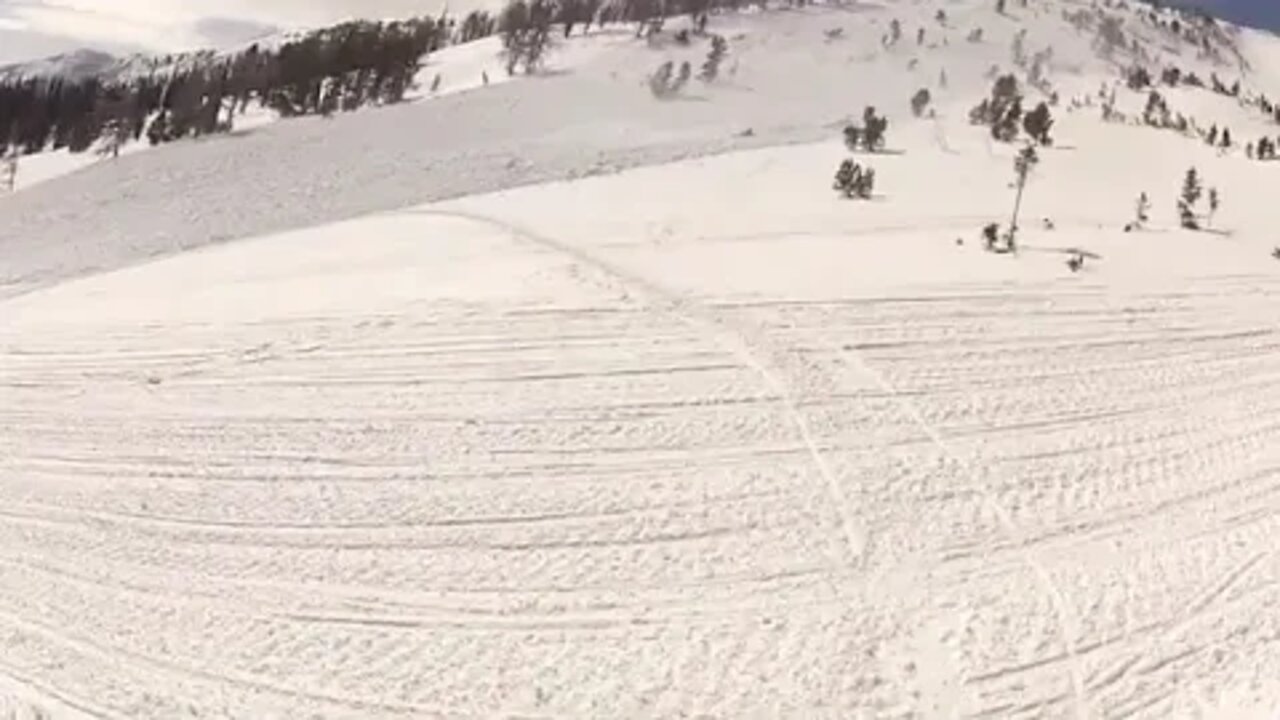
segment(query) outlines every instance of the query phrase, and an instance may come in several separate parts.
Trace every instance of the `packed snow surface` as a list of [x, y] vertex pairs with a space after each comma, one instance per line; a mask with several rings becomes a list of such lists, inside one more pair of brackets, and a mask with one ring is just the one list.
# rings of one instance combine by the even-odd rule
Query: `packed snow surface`
[[[888, 153], [858, 156], [878, 170], [876, 198], [845, 202], [829, 189], [843, 150], [834, 121], [873, 101], [892, 111], [907, 105], [907, 58], [857, 60], [838, 99], [818, 87], [775, 101], [726, 82], [699, 100], [659, 103], [631, 79], [610, 81], [610, 64], [663, 53], [619, 43], [576, 71], [338, 119], [278, 123], [241, 136], [139, 152], [0, 199], [0, 503], [0, 715], [128, 718], [403, 717], [1276, 718], [1280, 705], [1280, 263], [1273, 259], [1277, 164], [1251, 162], [1171, 132], [1098, 121], [1096, 108], [1065, 111], [1027, 186], [1018, 256], [984, 253], [976, 229], [1009, 216], [1014, 151], [963, 118], [988, 83], [980, 46], [951, 50], [951, 84], [931, 120], [893, 111]], [[813, 11], [737, 19], [781, 59], [832, 52], [821, 30], [860, 13]], [[1172, 200], [1192, 163], [1224, 200], [1205, 233], [1179, 230]], [[1244, 109], [1206, 93], [1173, 92], [1171, 104], [1254, 133]], [[1142, 191], [1154, 203], [1145, 229], [1124, 233]], [[422, 134], [394, 157], [390, 132]], [[1074, 82], [1092, 92], [1104, 76], [1083, 69]]]

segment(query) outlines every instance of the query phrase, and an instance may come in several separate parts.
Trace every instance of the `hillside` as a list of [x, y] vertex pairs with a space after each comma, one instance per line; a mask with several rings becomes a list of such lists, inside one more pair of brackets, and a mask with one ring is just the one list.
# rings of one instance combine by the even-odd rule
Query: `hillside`
[[[1221, 24], [1190, 41], [1145, 8], [1012, 0], [1003, 15], [992, 4], [894, 3], [722, 13], [710, 19], [730, 50], [716, 78], [656, 99], [648, 80], [663, 61], [703, 63], [710, 40], [675, 41], [678, 19], [648, 43], [622, 24], [562, 40], [540, 75], [503, 79], [493, 37], [435, 55], [419, 77], [442, 85], [406, 104], [278, 122], [122, 154], [0, 199], [0, 717], [548, 717], [1129, 718], [1273, 719], [1280, 710], [1280, 522], [1275, 491], [1280, 472], [1280, 265], [1272, 206], [1280, 162], [1252, 158], [1256, 140], [1280, 135], [1263, 97], [1280, 98], [1280, 39]], [[1002, 143], [969, 116], [1002, 72], [1017, 75], [1027, 110], [1057, 94], [1052, 133], [1025, 185], [1016, 253], [984, 252], [980, 228], [1010, 222], [1019, 142]], [[871, 104], [890, 121], [882, 150], [846, 149], [841, 132]], [[877, 171], [869, 200], [841, 198], [831, 179], [846, 156]], [[1196, 203], [1197, 230], [1184, 228], [1175, 204], [1191, 166], [1222, 204]], [[1225, 87], [1161, 84], [1167, 66]], [[1127, 87], [1135, 65], [1151, 69], [1155, 87]], [[917, 118], [908, 100], [924, 87], [932, 100]], [[1136, 202], [1146, 193], [1150, 217], [1136, 227]], [[1148, 113], [1154, 88], [1170, 111]]]
[[[663, 59], [701, 61], [706, 47], [650, 47], [634, 41], [632, 27], [606, 28], [587, 38], [573, 38], [552, 54], [548, 72], [534, 80], [328, 119], [308, 118], [234, 134], [232, 139], [183, 143], [99, 164], [58, 184], [34, 188], [6, 200], [7, 212], [0, 219], [0, 243], [12, 244], [22, 266], [0, 271], [0, 285], [73, 275], [87, 266], [101, 269], [210, 242], [270, 232], [520, 184], [578, 176], [712, 152], [828, 138], [867, 104], [879, 107], [897, 122], [909, 117], [907, 100], [918, 87], [932, 87], [945, 120], [962, 127], [968, 107], [988, 91], [991, 67], [1009, 66], [1013, 35], [1026, 28], [1028, 53], [1053, 46], [1056, 82], [1063, 97], [1091, 94], [1101, 83], [1116, 83], [1124, 54], [1103, 61], [1094, 54], [1095, 32], [1066, 27], [1059, 6], [998, 17], [986, 7], [963, 11], [949, 6], [952, 29], [936, 33], [955, 42], [945, 47], [912, 47], [909, 41], [887, 53], [876, 51], [889, 20], [882, 14], [854, 4], [840, 9], [725, 18], [721, 32], [734, 39], [725, 82], [695, 91], [678, 103], [658, 103], [642, 88]], [[418, 77], [424, 87], [439, 73], [445, 88], [479, 86], [479, 75], [503, 79], [495, 38], [438, 54]], [[1268, 54], [1267, 36], [1247, 32], [1235, 43], [1259, 58], [1244, 75], [1247, 88], [1280, 88], [1280, 68]], [[1215, 68], [1233, 80], [1243, 75], [1233, 55], [1224, 67], [1169, 53], [1171, 58], [1207, 77]], [[1229, 121], [1239, 110], [1209, 99], [1203, 124]], [[908, 27], [934, 24], [929, 6], [920, 5], [902, 19]], [[43, 179], [82, 162], [55, 162], [52, 173], [25, 159], [28, 175]], [[1252, 134], [1271, 127], [1261, 116], [1242, 119]], [[966, 44], [963, 37], [976, 26], [987, 30], [984, 43]], [[825, 31], [842, 26], [849, 34], [834, 43], [823, 40]], [[117, 213], [113, 203], [125, 189], [131, 212]], [[1152, 34], [1144, 46], [1164, 55], [1163, 38]], [[942, 70], [948, 72], [948, 89], [936, 87]], [[495, 57], [491, 64], [476, 61], [486, 50]], [[1135, 94], [1129, 102], [1140, 105], [1146, 95]], [[49, 217], [66, 217], [69, 222], [47, 223]]]

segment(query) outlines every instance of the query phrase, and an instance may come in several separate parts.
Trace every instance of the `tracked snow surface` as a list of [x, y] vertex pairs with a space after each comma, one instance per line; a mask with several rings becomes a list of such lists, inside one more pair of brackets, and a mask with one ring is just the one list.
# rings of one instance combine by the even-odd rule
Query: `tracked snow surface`
[[[1101, 122], [1097, 95], [1133, 59], [1062, 18], [1089, 5], [1031, 0], [1031, 7], [929, 2], [749, 13], [712, 18], [731, 46], [719, 80], [660, 102], [644, 81], [663, 59], [702, 59], [707, 45], [651, 47], [621, 30], [564, 42], [551, 73], [485, 87], [474, 78], [484, 54], [469, 50], [468, 91], [326, 120], [294, 120], [129, 154], [0, 199], [0, 718], [1203, 718], [1275, 720], [1280, 707], [1280, 267], [1276, 258], [1280, 166], [1135, 123], [1147, 96], [1119, 85], [1117, 108], [1129, 121]], [[977, 228], [1009, 218], [1015, 151], [967, 120], [1022, 28], [1028, 53], [1055, 48], [1047, 76], [1061, 95], [1054, 137], [1026, 186], [1020, 254], [984, 253]], [[1218, 66], [1126, 9], [1117, 13], [1156, 67], [1171, 61], [1280, 98], [1280, 40], [1233, 29], [1223, 37], [1242, 54]], [[891, 118], [887, 152], [857, 157], [878, 170], [876, 197], [859, 203], [831, 192], [843, 124], [873, 103]], [[1232, 128], [1239, 144], [1280, 128], [1235, 98], [1190, 88], [1161, 90], [1178, 113]], [[1173, 202], [1192, 164], [1223, 201], [1206, 232], [1180, 230]], [[936, 118], [912, 118], [907, 101], [919, 86], [932, 88]], [[1153, 203], [1146, 228], [1124, 233], [1142, 191]], [[896, 48], [880, 45], [894, 16], [906, 35]]]

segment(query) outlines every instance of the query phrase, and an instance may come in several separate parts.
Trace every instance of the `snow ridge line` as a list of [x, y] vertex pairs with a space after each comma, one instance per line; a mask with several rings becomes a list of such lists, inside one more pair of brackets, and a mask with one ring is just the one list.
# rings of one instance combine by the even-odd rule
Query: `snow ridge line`
[[[1065, 653], [1068, 659], [1076, 717], [1081, 720], [1092, 717], [1087, 701], [1087, 693], [1082, 666], [1075, 644], [1073, 627], [1078, 627], [1078, 620], [1068, 610], [1068, 605], [1063, 594], [1045, 567], [1019, 539], [1016, 526], [1005, 508], [998, 503], [988, 487], [974, 482], [973, 487], [981, 496], [984, 504], [997, 518], [1004, 531], [1019, 548], [1019, 556], [1037, 578], [1055, 610]], [[972, 465], [953, 451], [940, 432], [926, 420], [916, 404], [902, 394], [884, 375], [869, 365], [861, 353], [837, 345], [836, 354], [848, 363], [856, 365], [896, 402], [903, 413], [923, 431], [932, 444], [948, 458], [962, 467], [973, 481]]]
[[699, 329], [712, 329], [746, 365], [755, 370], [782, 400], [789, 418], [799, 433], [807, 451], [824, 480], [825, 492], [836, 507], [844, 547], [849, 559], [833, 558], [838, 569], [857, 562], [862, 558], [866, 544], [864, 533], [850, 513], [848, 501], [833, 470], [820, 449], [808, 422], [800, 412], [794, 393], [788, 384], [753, 353], [744, 332], [706, 310], [693, 307], [689, 300], [637, 274], [578, 247], [531, 231], [518, 225], [494, 217], [464, 211], [420, 209], [405, 211], [409, 214], [432, 217], [454, 218], [489, 225], [566, 256], [615, 278], [661, 301], [671, 313]]

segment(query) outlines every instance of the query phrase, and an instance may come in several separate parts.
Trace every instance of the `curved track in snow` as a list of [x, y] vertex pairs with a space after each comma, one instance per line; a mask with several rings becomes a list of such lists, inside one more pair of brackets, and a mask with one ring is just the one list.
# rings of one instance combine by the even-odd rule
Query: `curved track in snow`
[[[378, 219], [407, 238], [393, 249], [332, 256], [350, 284], [390, 288], [388, 257], [449, 265], [392, 303], [360, 298], [332, 304], [328, 259], [293, 267], [261, 240], [11, 300], [25, 319], [1, 333], [0, 486], [0, 629], [7, 649], [0, 674], [35, 680], [92, 717], [235, 716], [475, 716], [824, 714], [918, 712], [931, 716], [1160, 717], [1276, 661], [1270, 650], [1280, 559], [1267, 551], [1280, 495], [1280, 373], [1273, 361], [1280, 337], [1262, 318], [1280, 297], [1280, 279], [1249, 275], [1125, 296], [1079, 284], [1021, 288], [938, 284], [911, 296], [743, 298], [665, 289], [618, 251], [595, 250], [450, 208]], [[224, 278], [196, 302], [179, 294], [167, 310], [139, 305], [60, 314], [98, 294], [123, 298], [159, 275]], [[832, 531], [847, 520], [867, 534], [858, 564], [832, 563]], [[298, 295], [259, 315], [252, 309], [274, 290]], [[233, 304], [217, 323], [203, 316], [220, 303]], [[431, 287], [443, 276], [471, 291]]]

